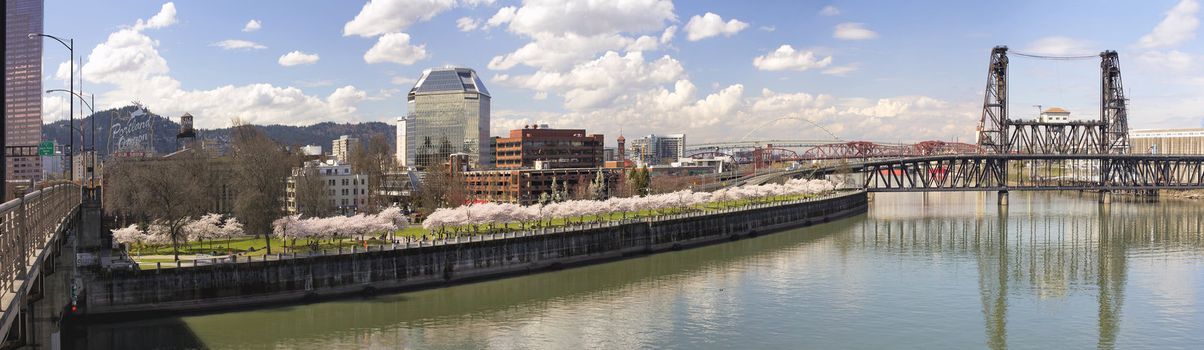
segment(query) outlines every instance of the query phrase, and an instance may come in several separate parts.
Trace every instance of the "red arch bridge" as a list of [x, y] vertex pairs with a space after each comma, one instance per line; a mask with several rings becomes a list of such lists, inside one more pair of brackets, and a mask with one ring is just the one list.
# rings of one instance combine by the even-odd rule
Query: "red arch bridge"
[[701, 159], [721, 157], [730, 157], [739, 164], [766, 164], [778, 162], [868, 159], [917, 157], [941, 155], [976, 154], [987, 154], [987, 149], [977, 145], [957, 142], [935, 141], [925, 141], [912, 144], [899, 144], [864, 141], [834, 142], [814, 141], [758, 141], [704, 144], [687, 149], [688, 156], [695, 159]]

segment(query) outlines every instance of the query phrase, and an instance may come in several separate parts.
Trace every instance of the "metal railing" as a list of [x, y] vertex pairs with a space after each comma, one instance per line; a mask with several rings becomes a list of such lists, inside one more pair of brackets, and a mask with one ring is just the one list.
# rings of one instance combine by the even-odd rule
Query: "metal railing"
[[451, 246], [468, 243], [531, 237], [619, 226], [645, 222], [651, 223], [762, 209], [772, 207], [823, 201], [863, 192], [859, 190], [838, 190], [821, 196], [783, 200], [772, 200], [764, 202], [750, 202], [746, 204], [732, 207], [696, 209], [686, 212], [635, 217], [613, 220], [574, 223], [554, 226], [532, 227], [511, 231], [476, 233], [440, 238], [407, 240], [377, 245], [325, 248], [314, 251], [254, 256], [240, 256], [236, 255], [200, 258], [193, 260], [183, 260], [164, 263], [158, 262], [141, 270], [155, 270], [227, 264], [240, 264], [257, 263], [322, 256], [356, 254], [377, 251], [387, 251], [439, 246]]
[[26, 275], [30, 268], [30, 261], [39, 249], [43, 249], [56, 232], [60, 224], [80, 203], [80, 189], [78, 185], [70, 184], [60, 184], [30, 193], [0, 205], [0, 283], [1, 291], [11, 291], [16, 285], [16, 281], [26, 279]]

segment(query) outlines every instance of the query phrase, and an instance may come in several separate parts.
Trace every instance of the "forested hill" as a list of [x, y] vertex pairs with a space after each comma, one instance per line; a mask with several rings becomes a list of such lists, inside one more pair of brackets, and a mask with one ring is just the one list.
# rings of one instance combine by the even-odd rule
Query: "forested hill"
[[[96, 131], [96, 147], [100, 154], [107, 155], [112, 150], [134, 150], [145, 149], [152, 144], [156, 153], [165, 154], [177, 150], [175, 137], [179, 130], [178, 120], [172, 120], [134, 106], [128, 106], [117, 109], [101, 111], [84, 119], [82, 123], [77, 121], [78, 127], [82, 127], [86, 135], [86, 142], [91, 143], [93, 125]], [[393, 148], [395, 141], [395, 126], [380, 122], [353, 123], [343, 124], [325, 122], [307, 126], [268, 125], [264, 126], [256, 125], [270, 137], [280, 143], [291, 146], [312, 145], [319, 145], [323, 147], [323, 151], [329, 153], [331, 148], [331, 141], [343, 135], [357, 137], [365, 142], [373, 135], [381, 133]], [[68, 140], [68, 121], [60, 120], [43, 126], [43, 139], [56, 141], [65, 145]], [[231, 128], [221, 129], [199, 129], [198, 134], [201, 139], [208, 140], [223, 150], [229, 145]], [[81, 142], [79, 134], [75, 134], [77, 144]]]

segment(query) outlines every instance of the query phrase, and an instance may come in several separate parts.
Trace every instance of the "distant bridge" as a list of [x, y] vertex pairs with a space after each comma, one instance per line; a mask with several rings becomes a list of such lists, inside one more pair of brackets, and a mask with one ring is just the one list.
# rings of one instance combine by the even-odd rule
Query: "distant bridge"
[[[1008, 114], [1007, 47], [999, 46], [992, 49], [982, 116], [978, 126], [977, 144], [969, 144], [928, 141], [911, 145], [852, 142], [811, 145], [802, 151], [784, 150], [768, 145], [753, 149], [752, 162], [828, 160], [808, 168], [754, 175], [741, 180], [738, 184], [757, 184], [787, 178], [843, 173], [860, 175], [860, 186], [871, 192], [999, 191], [1001, 203], [1006, 203], [1006, 192], [1014, 190], [1039, 190], [1148, 191], [1167, 189], [1204, 189], [1204, 155], [1129, 155], [1127, 101], [1123, 94], [1118, 56], [1115, 51], [1101, 52], [1100, 120], [1053, 122], [1011, 119]], [[1106, 194], [1100, 200], [1108, 201]]]

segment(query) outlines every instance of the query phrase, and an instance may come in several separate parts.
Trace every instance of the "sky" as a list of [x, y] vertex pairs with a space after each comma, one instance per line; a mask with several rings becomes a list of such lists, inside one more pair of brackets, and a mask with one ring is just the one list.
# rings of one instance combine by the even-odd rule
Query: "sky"
[[[407, 113], [405, 95], [424, 69], [452, 65], [476, 69], [492, 94], [492, 135], [535, 123], [605, 134], [611, 146], [616, 136], [685, 133], [689, 144], [750, 140], [820, 140], [906, 142], [940, 139], [971, 142], [980, 117], [990, 51], [995, 45], [1007, 45], [1013, 53], [1069, 56], [1096, 55], [1106, 49], [1119, 51], [1132, 128], [1204, 127], [1204, 46], [1198, 37], [1200, 8], [1198, 0], [1098, 1], [877, 1], [463, 0], [285, 1], [85, 1], [45, 0], [45, 33], [74, 39], [85, 92], [95, 94], [99, 108], [123, 106], [136, 101], [165, 116], [194, 115], [199, 128], [225, 127], [234, 122], [304, 125], [320, 122], [388, 122]], [[1041, 60], [1012, 54], [1009, 75], [1012, 118], [1035, 118], [1038, 106], [1067, 108], [1074, 118], [1098, 119], [1099, 59]], [[68, 52], [47, 41], [43, 69], [46, 89], [67, 87]], [[67, 99], [59, 95], [44, 98], [44, 122], [66, 119]]]

